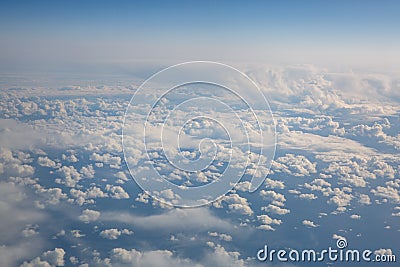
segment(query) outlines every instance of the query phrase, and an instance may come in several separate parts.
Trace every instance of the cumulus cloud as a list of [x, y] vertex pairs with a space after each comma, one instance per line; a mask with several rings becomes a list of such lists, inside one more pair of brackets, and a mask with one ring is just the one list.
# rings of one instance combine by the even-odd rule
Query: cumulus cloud
[[112, 229], [106, 229], [102, 231], [101, 231], [99, 235], [103, 238], [107, 239], [114, 240], [118, 239], [122, 234], [128, 235], [132, 235], [133, 233], [134, 232], [128, 229], [124, 229], [120, 230], [115, 228], [110, 228]]
[[310, 227], [314, 228], [320, 226], [316, 224], [312, 221], [310, 220], [304, 220], [303, 219], [302, 224], [308, 227]]
[[271, 226], [274, 225], [280, 225], [282, 222], [282, 220], [274, 219], [265, 214], [257, 216], [257, 219], [262, 223], [256, 228], [263, 230], [272, 231], [276, 230]]
[[135, 266], [139, 267], [154, 266], [166, 267], [171, 266], [191, 266], [198, 267], [203, 266], [196, 263], [189, 259], [185, 259], [177, 257], [174, 253], [168, 250], [162, 250], [144, 251], [142, 252], [135, 249], [128, 250], [123, 248], [114, 248], [110, 253], [110, 257], [112, 266]]
[[376, 188], [371, 190], [371, 194], [372, 193], [376, 196], [383, 198], [383, 199], [387, 199], [396, 204], [399, 204], [400, 202], [400, 194], [398, 189], [388, 186], [385, 187], [381, 186], [377, 186]]
[[218, 208], [222, 208], [222, 203], [227, 203], [227, 206], [230, 211], [244, 215], [248, 215], [249, 216], [253, 214], [253, 211], [250, 206], [246, 198], [242, 197], [235, 193], [234, 194], [230, 194], [226, 195], [215, 202], [214, 201], [213, 206]]
[[311, 163], [306, 157], [302, 155], [286, 154], [285, 156], [277, 158], [272, 165], [275, 172], [281, 172], [292, 175], [297, 176], [304, 176], [309, 175], [312, 173], [316, 173], [316, 163]]
[[127, 199], [129, 198], [129, 194], [120, 186], [118, 186], [107, 184], [105, 188], [110, 194], [111, 197], [117, 199]]
[[217, 237], [221, 240], [229, 242], [230, 241], [232, 241], [232, 236], [229, 236], [231, 235], [220, 233], [222, 234], [215, 232], [208, 232], [209, 236], [213, 237]]
[[42, 256], [36, 258], [29, 262], [25, 261], [21, 266], [22, 267], [46, 267], [61, 266], [65, 266], [65, 261], [64, 259], [65, 253], [64, 249], [60, 248], [56, 248], [53, 250], [47, 251], [42, 254]]
[[284, 215], [289, 213], [291, 211], [287, 209], [285, 209], [275, 205], [269, 204], [268, 206], [260, 208], [263, 210], [274, 214], [280, 215]]
[[78, 218], [85, 223], [89, 223], [95, 221], [99, 218], [101, 214], [100, 212], [95, 210], [86, 209], [82, 211], [82, 213]]

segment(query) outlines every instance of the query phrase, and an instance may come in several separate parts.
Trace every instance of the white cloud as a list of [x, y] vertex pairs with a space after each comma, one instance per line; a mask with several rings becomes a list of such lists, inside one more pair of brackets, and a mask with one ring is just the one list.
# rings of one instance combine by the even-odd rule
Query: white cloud
[[278, 158], [274, 161], [272, 167], [275, 172], [281, 172], [292, 175], [297, 176], [304, 176], [309, 175], [312, 173], [316, 173], [316, 163], [311, 163], [306, 157], [302, 155], [286, 154], [286, 155]]
[[218, 208], [222, 208], [221, 204], [223, 203], [227, 203], [228, 207], [229, 210], [240, 214], [249, 216], [253, 214], [253, 211], [250, 206], [246, 198], [242, 197], [235, 193], [233, 194], [229, 194], [224, 196], [215, 202], [214, 201], [213, 206]]
[[107, 184], [105, 188], [110, 194], [111, 197], [117, 199], [127, 199], [129, 198], [129, 194], [120, 186], [118, 186]]
[[123, 248], [114, 248], [110, 253], [110, 257], [112, 266], [135, 266], [139, 267], [156, 266], [164, 267], [175, 266], [191, 266], [198, 267], [203, 266], [196, 263], [189, 259], [180, 258], [174, 255], [174, 253], [168, 250], [161, 250], [145, 251], [141, 252], [135, 249], [127, 250]]
[[290, 210], [279, 207], [275, 205], [269, 204], [268, 206], [260, 208], [263, 210], [274, 214], [283, 215], [290, 213]]
[[221, 240], [229, 242], [232, 241], [232, 236], [231, 236], [227, 234], [220, 233], [222, 234], [220, 234], [216, 232], [208, 232], [209, 236], [216, 237], [217, 237]]
[[371, 203], [370, 197], [368, 195], [364, 194], [359, 194], [359, 198], [358, 202], [361, 204], [366, 205], [370, 205]]
[[37, 161], [39, 165], [44, 167], [55, 168], [60, 166], [57, 163], [46, 156], [47, 157], [39, 157]]
[[65, 264], [64, 257], [65, 253], [64, 249], [60, 248], [56, 248], [53, 250], [44, 252], [41, 257], [37, 257], [31, 261], [30, 262], [26, 262], [26, 261], [20, 266], [22, 267], [48, 267], [61, 266], [65, 266]]
[[285, 196], [283, 194], [277, 193], [274, 191], [268, 190], [270, 191], [262, 190], [260, 192], [260, 196], [261, 196], [265, 199], [270, 200], [274, 201], [273, 200], [281, 202], [285, 202], [286, 200]]
[[386, 199], [388, 199], [392, 202], [396, 204], [400, 203], [400, 194], [398, 190], [394, 188], [389, 186], [385, 187], [381, 186], [377, 186], [376, 188], [371, 190], [371, 194], [372, 193], [376, 196]]
[[314, 228], [320, 226], [316, 224], [312, 221], [310, 220], [309, 220], [303, 220], [302, 223], [303, 225]]
[[318, 199], [316, 198], [318, 197], [311, 193], [309, 194], [302, 193], [304, 194], [300, 194], [299, 197], [301, 199], [311, 200]]
[[273, 219], [267, 215], [264, 214], [262, 215], [257, 216], [257, 219], [262, 223], [256, 228], [263, 230], [274, 231], [275, 229], [270, 225], [279, 225], [283, 222], [282, 221], [277, 219]]
[[207, 208], [185, 209], [179, 209], [175, 208], [167, 211], [161, 214], [145, 216], [138, 216], [131, 213], [123, 212], [113, 212], [103, 213], [101, 217], [102, 221], [112, 221], [126, 223], [142, 229], [162, 229], [170, 232], [175, 230], [184, 231], [191, 231], [195, 230], [197, 231], [213, 229], [217, 230], [219, 229], [225, 232], [233, 229], [233, 225], [226, 221], [216, 216]]
[[95, 221], [99, 218], [101, 213], [98, 211], [88, 209], [84, 209], [86, 210], [83, 210], [81, 215], [77, 218], [80, 218], [78, 219], [86, 223], [89, 223]]
[[284, 189], [285, 187], [284, 182], [270, 179], [268, 178], [265, 179], [266, 188], [274, 189], [276, 188], [280, 189]]
[[375, 250], [374, 253], [376, 255], [393, 255], [393, 253], [391, 249], [390, 248], [388, 249], [380, 248], [382, 249]]
[[107, 239], [113, 240], [118, 239], [118, 238], [121, 234], [121, 231], [117, 229], [113, 228], [111, 229], [107, 229], [100, 232], [100, 236]]
[[106, 229], [102, 231], [101, 231], [99, 235], [103, 238], [107, 239], [114, 240], [118, 239], [122, 234], [128, 235], [132, 235], [133, 233], [134, 232], [128, 229], [123, 229], [121, 230], [114, 228], [111, 229]]
[[65, 262], [64, 261], [64, 257], [65, 253], [64, 249], [60, 248], [55, 248], [54, 250], [45, 252], [43, 254], [43, 259], [47, 261], [51, 264], [55, 266], [64, 266]]

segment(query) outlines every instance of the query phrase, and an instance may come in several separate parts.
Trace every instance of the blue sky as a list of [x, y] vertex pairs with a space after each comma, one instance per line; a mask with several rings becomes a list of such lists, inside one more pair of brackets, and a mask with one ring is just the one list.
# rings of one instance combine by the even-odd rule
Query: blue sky
[[8, 64], [31, 61], [50, 61], [54, 62], [75, 61], [88, 63], [99, 62], [118, 62], [148, 60], [153, 61], [181, 61], [198, 59], [231, 61], [273, 63], [298, 63], [339, 64], [342, 58], [346, 63], [356, 62], [360, 63], [381, 61], [380, 65], [396, 65], [394, 58], [400, 55], [399, 51], [400, 41], [399, 18], [400, 3], [396, 1], [254, 1], [247, 2], [235, 1], [127, 1], [50, 1], [2, 1], [0, 11], [0, 59]]

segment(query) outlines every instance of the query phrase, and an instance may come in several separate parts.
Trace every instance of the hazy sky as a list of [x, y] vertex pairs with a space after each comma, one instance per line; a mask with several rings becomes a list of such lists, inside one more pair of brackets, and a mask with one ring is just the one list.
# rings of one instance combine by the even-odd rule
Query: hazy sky
[[384, 69], [400, 67], [400, 1], [394, 1], [138, 1], [2, 1], [0, 5], [0, 55], [1, 67], [16, 66], [76, 63], [90, 64], [147, 61], [164, 61], [211, 60], [227, 62], [235, 62], [273, 64], [313, 63], [323, 65], [343, 65], [350, 64]]

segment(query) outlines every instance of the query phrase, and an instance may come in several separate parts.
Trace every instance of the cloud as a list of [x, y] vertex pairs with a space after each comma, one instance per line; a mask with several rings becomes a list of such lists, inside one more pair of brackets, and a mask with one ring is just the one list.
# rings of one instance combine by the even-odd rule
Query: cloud
[[40, 166], [44, 167], [55, 168], [60, 166], [55, 162], [47, 157], [38, 157], [38, 160], [37, 161]]
[[311, 163], [306, 157], [302, 155], [286, 154], [285, 156], [277, 158], [273, 163], [272, 167], [275, 172], [281, 172], [292, 175], [297, 176], [307, 176], [311, 174], [312, 173], [316, 173], [316, 163]]
[[208, 208], [184, 209], [179, 209], [175, 208], [158, 215], [140, 216], [125, 212], [106, 212], [101, 215], [102, 221], [111, 221], [120, 222], [135, 226], [144, 229], [152, 230], [153, 229], [159, 229], [165, 231], [172, 231], [176, 230], [183, 231], [191, 231], [195, 230], [198, 231], [214, 229], [218, 229], [228, 231], [233, 229], [233, 225], [226, 221], [212, 214]]
[[400, 202], [400, 194], [398, 189], [388, 186], [386, 187], [381, 186], [377, 186], [376, 188], [371, 190], [371, 194], [372, 193], [376, 196], [380, 197], [384, 199], [388, 199], [392, 202], [396, 204], [399, 204]]
[[382, 249], [375, 250], [374, 253], [376, 255], [393, 255], [393, 253], [391, 249], [390, 248], [388, 249], [380, 248]]
[[118, 230], [120, 229], [113, 228], [112, 229], [108, 229], [101, 231], [99, 235], [103, 238], [107, 239], [114, 240], [118, 239], [122, 234], [128, 235], [132, 235], [133, 233], [133, 231], [126, 229]]
[[268, 212], [279, 215], [284, 215], [290, 213], [290, 210], [279, 207], [275, 205], [269, 204], [268, 206], [264, 207], [263, 207], [260, 209]]
[[175, 266], [179, 267], [190, 266], [198, 267], [203, 266], [196, 263], [189, 259], [180, 258], [174, 255], [174, 253], [168, 250], [159, 250], [143, 251], [143, 252], [133, 249], [129, 250], [122, 248], [114, 248], [110, 253], [110, 257], [112, 266], [135, 266], [139, 267], [156, 266], [164, 267]]
[[249, 204], [246, 198], [242, 197], [235, 193], [231, 194], [229, 194], [224, 196], [213, 203], [213, 206], [219, 208], [223, 208], [222, 203], [227, 203], [227, 206], [230, 211], [244, 215], [250, 216], [254, 213]]
[[273, 179], [266, 178], [265, 181], [266, 188], [275, 189], [275, 188], [280, 189], [284, 189], [285, 187], [285, 186], [284, 182], [276, 180], [271, 180]]
[[265, 214], [257, 216], [257, 219], [262, 223], [256, 228], [263, 230], [274, 231], [275, 229], [271, 226], [274, 225], [279, 225], [283, 222], [282, 221], [277, 219], [273, 219], [267, 215]]
[[315, 195], [311, 193], [309, 194], [300, 194], [299, 197], [300, 199], [313, 200], [317, 199], [317, 195], [316, 197]]
[[303, 219], [302, 224], [308, 227], [310, 227], [315, 228], [319, 226], [320, 225], [315, 224], [313, 221], [309, 220], [304, 220]]
[[65, 262], [64, 259], [65, 253], [64, 249], [60, 248], [56, 248], [53, 250], [44, 252], [41, 257], [37, 257], [31, 261], [29, 262], [25, 262], [20, 266], [23, 267], [46, 267], [61, 266], [65, 266]]
[[45, 252], [43, 254], [43, 259], [48, 261], [51, 264], [57, 266], [64, 266], [65, 262], [64, 261], [64, 257], [65, 253], [64, 249], [60, 248], [55, 248], [54, 250]]
[[89, 223], [95, 221], [100, 217], [101, 213], [98, 211], [88, 209], [84, 209], [86, 210], [83, 210], [81, 215], [77, 218], [85, 223]]
[[229, 242], [232, 241], [232, 236], [231, 236], [227, 234], [220, 233], [222, 234], [220, 234], [216, 232], [208, 232], [208, 235], [213, 237], [217, 237], [221, 240]]
[[115, 199], [127, 199], [130, 197], [128, 193], [120, 186], [118, 186], [107, 184], [105, 188], [110, 194], [111, 197]]
[[30, 125], [26, 123], [21, 122], [14, 119], [0, 119], [0, 142], [3, 148], [16, 149], [27, 149], [42, 145], [46, 143], [46, 139], [50, 136], [35, 129]]
[[[24, 188], [13, 183], [8, 183], [0, 182], [0, 239], [2, 240], [2, 244], [0, 247], [0, 262], [5, 266], [16, 266], [23, 259], [30, 258], [40, 252], [44, 244], [44, 241], [38, 233], [37, 229], [42, 223], [49, 220], [48, 214], [35, 208], [33, 201], [27, 197], [29, 192], [24, 189]], [[29, 238], [29, 243], [26, 239]]]

